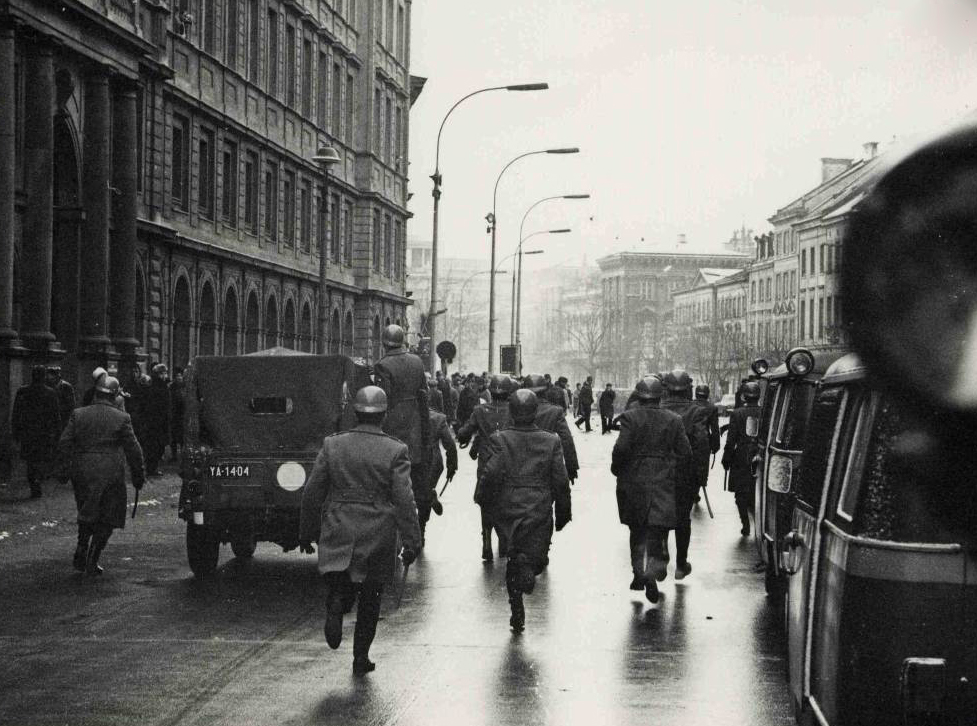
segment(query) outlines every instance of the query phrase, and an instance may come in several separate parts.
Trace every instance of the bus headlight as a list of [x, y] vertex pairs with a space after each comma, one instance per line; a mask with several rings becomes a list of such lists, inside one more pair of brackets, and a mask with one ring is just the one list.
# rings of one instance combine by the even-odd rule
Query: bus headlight
[[304, 467], [300, 464], [296, 462], [285, 462], [279, 466], [276, 475], [276, 479], [279, 486], [286, 491], [296, 491], [302, 487], [306, 480], [306, 473]]

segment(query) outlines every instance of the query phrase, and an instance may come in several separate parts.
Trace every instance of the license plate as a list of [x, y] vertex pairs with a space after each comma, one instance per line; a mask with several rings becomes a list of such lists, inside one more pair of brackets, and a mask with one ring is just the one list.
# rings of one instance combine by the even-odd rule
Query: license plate
[[209, 477], [215, 479], [237, 479], [248, 478], [250, 475], [250, 466], [245, 464], [224, 464], [220, 465], [213, 465], [209, 466]]

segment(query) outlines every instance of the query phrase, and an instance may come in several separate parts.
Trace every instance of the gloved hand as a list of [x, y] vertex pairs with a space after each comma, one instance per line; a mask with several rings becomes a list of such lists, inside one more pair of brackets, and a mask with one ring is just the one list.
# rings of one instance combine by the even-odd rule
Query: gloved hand
[[408, 546], [404, 546], [401, 553], [401, 559], [404, 566], [408, 566], [416, 560], [417, 554], [412, 548]]
[[578, 476], [578, 470], [573, 470], [568, 472], [568, 478], [572, 486], [575, 482]]
[[728, 471], [731, 467], [731, 462], [725, 459], [723, 459], [721, 463], [723, 468]]
[[315, 549], [311, 541], [307, 540], [301, 540], [299, 543], [300, 552], [308, 554], [315, 554]]
[[478, 456], [477, 450], [474, 447], [469, 450], [469, 455], [472, 460], [477, 460]]
[[568, 506], [565, 510], [562, 508], [557, 508], [555, 515], [555, 528], [559, 533], [572, 519], [571, 508]]

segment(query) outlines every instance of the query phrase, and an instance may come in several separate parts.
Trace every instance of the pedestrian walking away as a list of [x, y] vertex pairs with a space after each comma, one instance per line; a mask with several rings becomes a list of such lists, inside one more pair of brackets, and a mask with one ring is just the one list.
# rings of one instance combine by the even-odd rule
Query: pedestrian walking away
[[601, 418], [601, 431], [602, 435], [608, 433], [613, 430], [614, 408], [614, 402], [616, 395], [611, 383], [607, 383], [598, 400], [599, 413]]
[[130, 415], [115, 406], [120, 387], [117, 378], [103, 375], [96, 386], [92, 405], [77, 409], [72, 414], [58, 444], [58, 467], [62, 478], [71, 478], [78, 512], [78, 539], [73, 561], [74, 567], [91, 575], [102, 574], [99, 559], [114, 530], [125, 526], [127, 507], [125, 468], [128, 463], [133, 487], [138, 493], [145, 481], [143, 453], [133, 431]]
[[353, 639], [353, 674], [360, 676], [373, 671], [376, 666], [368, 656], [376, 633], [384, 583], [393, 577], [398, 533], [403, 543], [401, 558], [405, 567], [412, 563], [420, 546], [420, 530], [410, 481], [411, 463], [407, 445], [384, 432], [382, 425], [388, 409], [387, 395], [378, 386], [366, 386], [357, 392], [353, 406], [357, 420], [355, 429], [325, 437], [303, 492], [299, 540], [302, 552], [315, 553], [313, 543], [318, 543], [318, 569], [326, 584], [326, 614], [324, 633], [328, 645], [335, 650], [342, 644], [343, 618], [348, 601], [358, 597], [357, 616]]
[[757, 438], [759, 431], [760, 410], [758, 403], [760, 392], [759, 384], [752, 381], [743, 385], [744, 406], [731, 411], [728, 431], [721, 464], [728, 473], [728, 489], [733, 492], [741, 524], [741, 536], [750, 535], [750, 526], [749, 511], [754, 501], [754, 478], [752, 468], [752, 462], [758, 451]]
[[555, 434], [540, 430], [535, 424], [537, 396], [529, 390], [520, 390], [511, 395], [508, 405], [514, 426], [491, 435], [488, 444], [488, 460], [479, 477], [475, 493], [476, 503], [487, 499], [496, 503], [498, 524], [509, 545], [506, 584], [511, 610], [510, 625], [513, 631], [520, 632], [525, 628], [525, 612], [522, 596], [533, 592], [536, 578], [548, 564], [548, 554], [554, 527], [554, 507], [556, 531], [561, 531], [571, 520], [571, 494], [560, 441]]
[[60, 426], [62, 430], [66, 425], [71, 413], [77, 405], [74, 388], [71, 384], [61, 378], [62, 370], [60, 366], [49, 366], [46, 370], [46, 383], [57, 394], [59, 406]]
[[158, 363], [152, 367], [149, 386], [142, 389], [143, 398], [141, 404], [142, 425], [145, 439], [144, 448], [147, 476], [162, 476], [159, 468], [164, 456], [166, 446], [171, 442], [170, 426], [171, 420], [171, 406], [169, 385], [167, 380], [168, 370], [166, 364]]
[[31, 498], [39, 498], [43, 495], [42, 482], [51, 474], [51, 467], [61, 429], [58, 394], [45, 383], [46, 369], [39, 365], [31, 368], [31, 383], [18, 389], [14, 401], [11, 422], [11, 437], [20, 443], [20, 457], [24, 460]]
[[542, 430], [557, 434], [560, 439], [562, 448], [565, 465], [571, 485], [577, 479], [579, 467], [578, 459], [574, 442], [562, 408], [547, 401], [543, 395], [548, 387], [544, 376], [529, 374], [524, 379], [523, 386], [534, 393], [537, 398], [537, 410], [535, 420], [536, 426]]
[[[512, 421], [507, 401], [514, 388], [513, 381], [506, 375], [492, 375], [489, 384], [489, 391], [493, 401], [476, 406], [468, 423], [461, 427], [458, 432], [458, 442], [463, 447], [471, 444], [470, 457], [477, 460], [477, 477], [481, 476], [486, 461], [488, 440], [492, 434], [511, 425]], [[495, 503], [491, 496], [485, 496], [479, 503], [481, 511], [482, 549], [482, 560], [489, 561], [493, 559], [491, 532], [495, 529], [498, 537], [499, 557], [505, 557], [507, 553], [507, 544], [503, 532], [497, 527], [494, 519]]]
[[579, 416], [575, 423], [579, 430], [581, 423], [585, 423], [585, 431], [588, 433], [592, 431], [590, 420], [592, 411], [593, 400], [592, 377], [588, 376], [585, 382], [579, 391], [578, 398]]
[[686, 523], [692, 505], [687, 493], [689, 478], [687, 471], [691, 457], [691, 450], [681, 417], [660, 407], [664, 387], [656, 378], [640, 380], [635, 391], [638, 404], [622, 414], [619, 420], [620, 432], [613, 449], [611, 471], [617, 479], [616, 495], [620, 522], [629, 527], [632, 573], [631, 590], [645, 590], [646, 596], [653, 603], [659, 600], [658, 582], [665, 580], [667, 560], [664, 544], [669, 530], [675, 529], [678, 549], [677, 580], [689, 573], [682, 566], [688, 566], [687, 554], [689, 538], [680, 536], [679, 531], [691, 532]]

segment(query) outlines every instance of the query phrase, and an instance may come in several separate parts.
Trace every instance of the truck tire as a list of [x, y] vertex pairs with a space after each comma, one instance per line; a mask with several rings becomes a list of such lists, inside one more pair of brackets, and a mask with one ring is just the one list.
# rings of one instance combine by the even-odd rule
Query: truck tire
[[239, 532], [232, 535], [230, 544], [234, 555], [238, 558], [251, 558], [256, 550], [256, 542], [253, 535], [248, 532]]
[[190, 568], [195, 577], [202, 578], [212, 575], [216, 570], [219, 558], [220, 542], [217, 532], [204, 525], [198, 525], [188, 522], [186, 536], [187, 555]]

